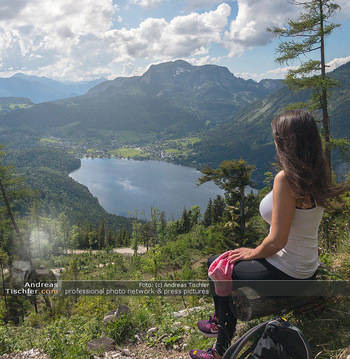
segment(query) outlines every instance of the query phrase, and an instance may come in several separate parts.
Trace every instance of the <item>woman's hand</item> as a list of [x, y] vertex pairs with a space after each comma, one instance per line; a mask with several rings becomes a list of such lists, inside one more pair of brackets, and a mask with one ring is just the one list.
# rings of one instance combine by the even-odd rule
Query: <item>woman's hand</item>
[[254, 249], [242, 247], [243, 248], [239, 248], [232, 250], [228, 256], [228, 259], [230, 263], [234, 263], [241, 260], [251, 260], [256, 258], [255, 255], [256, 250]]

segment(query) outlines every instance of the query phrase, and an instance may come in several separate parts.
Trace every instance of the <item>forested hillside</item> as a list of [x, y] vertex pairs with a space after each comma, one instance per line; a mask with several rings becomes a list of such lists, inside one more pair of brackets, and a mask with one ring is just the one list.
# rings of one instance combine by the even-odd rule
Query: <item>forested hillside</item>
[[[200, 142], [195, 144], [195, 149], [197, 153], [196, 159], [201, 163], [210, 165], [216, 167], [225, 159], [236, 159], [241, 157], [257, 167], [256, 175], [255, 177], [261, 187], [265, 171], [271, 171], [273, 162], [275, 162], [275, 151], [270, 124], [272, 119], [280, 112], [292, 103], [306, 102], [310, 98], [310, 93], [303, 91], [295, 93], [285, 87], [272, 94], [266, 98], [255, 103], [216, 128], [209, 131], [204, 135], [204, 139]], [[339, 82], [339, 86], [331, 92], [329, 109], [331, 121], [331, 129], [333, 137], [338, 138], [350, 137], [350, 62], [331, 72], [331, 76]], [[335, 168], [341, 159], [338, 156]]]
[[106, 212], [99, 203], [97, 198], [93, 197], [88, 188], [78, 183], [69, 177], [69, 173], [80, 167], [80, 160], [64, 151], [57, 149], [52, 149], [39, 146], [21, 150], [9, 150], [4, 160], [6, 164], [13, 164], [17, 173], [23, 176], [25, 180], [25, 184], [32, 190], [37, 192], [36, 197], [39, 202], [39, 215], [46, 218], [58, 218], [61, 213], [67, 217], [70, 224], [85, 223], [91, 223], [95, 226], [98, 226], [104, 218], [108, 226], [114, 230], [126, 229], [130, 230], [131, 226], [131, 222], [125, 217], [113, 215]]

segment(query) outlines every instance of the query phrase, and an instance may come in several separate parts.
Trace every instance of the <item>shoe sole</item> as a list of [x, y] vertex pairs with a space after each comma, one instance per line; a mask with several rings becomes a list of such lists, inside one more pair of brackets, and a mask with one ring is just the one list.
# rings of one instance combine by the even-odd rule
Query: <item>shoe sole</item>
[[217, 338], [218, 334], [219, 333], [208, 333], [201, 331], [198, 327], [199, 332], [206, 337], [211, 338]]

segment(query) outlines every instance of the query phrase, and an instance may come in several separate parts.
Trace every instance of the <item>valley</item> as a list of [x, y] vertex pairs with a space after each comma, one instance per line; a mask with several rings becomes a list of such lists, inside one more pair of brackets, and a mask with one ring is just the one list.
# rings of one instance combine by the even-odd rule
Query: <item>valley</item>
[[[213, 65], [193, 66], [182, 60], [153, 65], [143, 75], [103, 82], [92, 88], [84, 95], [55, 101], [31, 104], [26, 100], [18, 100], [15, 107], [12, 101], [5, 111], [0, 112], [0, 142], [14, 148], [42, 145], [46, 147], [63, 149], [77, 157], [125, 158], [162, 160], [201, 168], [206, 164], [216, 168], [222, 161], [243, 158], [258, 168], [253, 176], [259, 187], [263, 187], [264, 173], [272, 171], [275, 160], [274, 147], [269, 124], [273, 117], [292, 103], [307, 101], [311, 94], [307, 91], [293, 92], [286, 87], [281, 80], [263, 80], [259, 82], [237, 78], [225, 68]], [[339, 83], [330, 96], [330, 111], [332, 133], [335, 138], [345, 138], [350, 135], [349, 118], [350, 101], [349, 88], [350, 62], [329, 73], [331, 77]], [[344, 160], [335, 150], [334, 157], [336, 171], [344, 175]]]
[[[280, 80], [264, 80], [257, 82], [237, 78], [226, 69], [216, 65], [194, 66], [180, 60], [151, 66], [142, 76], [104, 81], [80, 96], [34, 104], [32, 98], [4, 97], [0, 102], [0, 142], [5, 145], [2, 149], [1, 166], [15, 216], [20, 228], [19, 236], [8, 218], [5, 205], [1, 207], [1, 243], [0, 262], [5, 264], [3, 275], [5, 286], [9, 285], [9, 269], [18, 257], [41, 275], [49, 273], [49, 268], [59, 268], [60, 279], [66, 283], [73, 281], [88, 282], [89, 289], [108, 281], [167, 281], [197, 281], [207, 279], [206, 257], [235, 248], [257, 246], [269, 231], [269, 226], [261, 217], [258, 209], [261, 199], [271, 191], [275, 158], [275, 152], [270, 123], [274, 116], [291, 104], [307, 100], [311, 94], [307, 92], [292, 93]], [[187, 347], [210, 346], [213, 342], [192, 332], [199, 315], [175, 319], [171, 313], [199, 307], [203, 319], [212, 313], [208, 306], [210, 299], [198, 295], [169, 297], [125, 296], [114, 293], [107, 296], [52, 295], [27, 298], [10, 295], [6, 308], [0, 305], [0, 320], [6, 325], [0, 326], [0, 353], [10, 353], [27, 348], [40, 348], [52, 358], [91, 358], [87, 344], [103, 332], [119, 345], [124, 345], [137, 336], [143, 340], [143, 348], [155, 348], [151, 355], [170, 350], [178, 354]], [[343, 316], [348, 307], [348, 300], [344, 297], [306, 314], [289, 314], [293, 321], [301, 323], [319, 358], [326, 359], [338, 354], [348, 346], [349, 319]], [[320, 280], [349, 279], [349, 193], [345, 193], [342, 209], [328, 209], [318, 235], [321, 248], [319, 276]], [[350, 98], [349, 91], [350, 62], [330, 74], [340, 82], [331, 99], [332, 133], [346, 144], [350, 132], [349, 123]], [[202, 194], [193, 199], [194, 187], [201, 174], [192, 168], [172, 165], [172, 163], [195, 167], [205, 173], [206, 165], [229, 172], [230, 186], [221, 187], [226, 177], [220, 175], [219, 182], [202, 184], [212, 184], [215, 190], [209, 198]], [[131, 307], [132, 314], [104, 327], [103, 322], [105, 314], [116, 309], [120, 302]], [[334, 168], [341, 164], [347, 172], [346, 160], [334, 151]], [[329, 325], [330, 317], [337, 327], [337, 336]], [[145, 333], [156, 326], [159, 336]], [[86, 163], [97, 165], [86, 170]], [[240, 191], [248, 185], [254, 190]], [[97, 189], [103, 192], [105, 203]], [[116, 211], [110, 204], [120, 206]], [[135, 202], [146, 198], [149, 202]]]
[[137, 142], [138, 134], [130, 132], [126, 134], [117, 135], [115, 140], [101, 139], [90, 139], [83, 141], [76, 142], [72, 139], [66, 139], [56, 138], [52, 136], [47, 138], [41, 138], [40, 141], [45, 147], [52, 148], [58, 148], [73, 154], [78, 158], [84, 158], [88, 157], [95, 158], [131, 158], [139, 160], [159, 160], [187, 164], [195, 166], [195, 160], [190, 161], [195, 157], [194, 143], [195, 144], [201, 141], [200, 137], [187, 137], [175, 139], [154, 139], [150, 138], [150, 142], [141, 141], [140, 143]]

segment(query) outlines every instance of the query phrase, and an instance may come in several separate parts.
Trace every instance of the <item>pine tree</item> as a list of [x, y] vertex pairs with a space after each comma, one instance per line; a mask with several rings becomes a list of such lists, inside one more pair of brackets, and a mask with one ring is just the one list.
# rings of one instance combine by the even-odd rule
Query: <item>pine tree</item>
[[68, 254], [68, 250], [70, 247], [70, 239], [71, 241], [70, 234], [70, 226], [68, 220], [68, 219], [65, 213], [61, 213], [59, 216], [59, 225], [61, 233], [63, 243], [66, 254]]
[[[290, 64], [296, 59], [300, 60], [301, 64], [297, 69], [289, 70], [285, 80], [289, 87], [296, 90], [307, 89], [312, 89], [311, 110], [322, 109], [322, 120], [325, 143], [325, 157], [329, 175], [331, 179], [331, 137], [330, 120], [328, 112], [328, 93], [331, 88], [336, 86], [336, 82], [326, 75], [325, 50], [325, 38], [331, 34], [334, 29], [340, 26], [329, 21], [340, 8], [336, 2], [331, 0], [292, 0], [292, 4], [302, 6], [302, 10], [299, 18], [295, 20], [291, 19], [286, 20], [288, 26], [281, 28], [275, 27], [271, 30], [276, 37], [281, 38], [288, 38], [292, 40], [281, 42], [278, 46], [276, 52], [278, 55], [276, 62], [282, 64]], [[309, 58], [308, 55], [319, 51], [319, 59]]]
[[180, 228], [180, 232], [183, 233], [187, 233], [190, 231], [191, 227], [191, 222], [189, 213], [188, 213], [186, 208], [184, 208], [180, 222], [181, 222]]
[[204, 175], [198, 179], [198, 186], [209, 181], [213, 181], [217, 186], [225, 191], [226, 201], [228, 205], [235, 206], [238, 208], [239, 214], [238, 222], [240, 230], [240, 237], [243, 238], [246, 230], [246, 199], [245, 190], [247, 186], [254, 188], [255, 184], [251, 179], [251, 173], [255, 170], [255, 166], [250, 165], [242, 159], [239, 160], [227, 161], [222, 162], [217, 169], [213, 169], [206, 165], [200, 172]]
[[96, 249], [95, 246], [95, 245], [97, 241], [97, 237], [96, 232], [93, 227], [92, 223], [89, 223], [87, 227], [86, 235], [88, 240], [89, 245], [89, 249]]
[[111, 247], [113, 248], [115, 244], [115, 237], [112, 229], [110, 228], [109, 228], [107, 233], [106, 240], [106, 245], [107, 247]]
[[152, 246], [155, 246], [158, 242], [158, 222], [160, 214], [160, 212], [156, 207], [152, 207], [151, 210], [151, 241]]
[[124, 243], [124, 233], [125, 229], [122, 229], [118, 231], [116, 237], [116, 247], [122, 247]]
[[141, 236], [141, 229], [142, 223], [136, 220], [134, 220], [132, 226], [132, 240], [131, 247], [134, 251], [134, 256], [137, 256], [137, 253], [139, 245], [140, 244], [142, 239]]
[[105, 222], [105, 218], [103, 216], [98, 232], [98, 250], [105, 246], [106, 236]]
[[39, 191], [35, 191], [34, 194], [34, 198], [33, 205], [31, 209], [31, 215], [35, 224], [36, 230], [36, 237], [38, 248], [38, 253], [40, 260], [42, 257], [41, 242], [40, 237], [39, 208], [39, 201], [38, 199]]
[[75, 250], [78, 248], [79, 244], [81, 241], [81, 230], [79, 226], [80, 225], [73, 225], [71, 231], [71, 239], [72, 251], [73, 249]]
[[146, 250], [148, 251], [150, 244], [152, 236], [152, 229], [149, 220], [142, 225], [141, 231], [142, 241], [145, 246], [146, 246]]
[[134, 256], [137, 256], [137, 253], [140, 242], [141, 244], [142, 238], [141, 231], [142, 223], [139, 221], [138, 216], [143, 214], [143, 211], [139, 212], [137, 211], [139, 210], [135, 209], [130, 213], [129, 212], [130, 215], [133, 219], [132, 224], [131, 247], [134, 251]]
[[162, 211], [160, 214], [160, 216], [158, 224], [158, 229], [160, 241], [162, 243], [164, 243], [165, 239], [165, 234], [166, 226], [167, 224], [165, 211]]
[[205, 212], [203, 216], [203, 223], [205, 227], [209, 227], [213, 222], [213, 206], [211, 198], [210, 198]]
[[225, 211], [226, 207], [225, 199], [222, 196], [218, 195], [217, 196], [214, 201], [212, 209], [212, 224], [219, 223], [223, 220], [223, 215]]
[[199, 223], [199, 221], [201, 216], [200, 207], [197, 205], [195, 205], [191, 207], [189, 211], [190, 223], [190, 227], [192, 228]]

